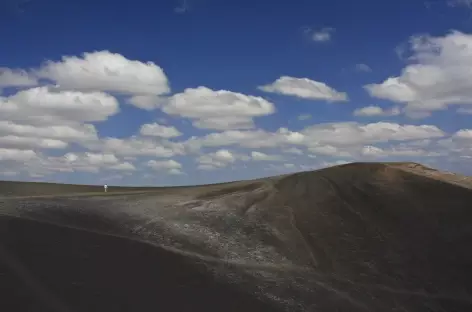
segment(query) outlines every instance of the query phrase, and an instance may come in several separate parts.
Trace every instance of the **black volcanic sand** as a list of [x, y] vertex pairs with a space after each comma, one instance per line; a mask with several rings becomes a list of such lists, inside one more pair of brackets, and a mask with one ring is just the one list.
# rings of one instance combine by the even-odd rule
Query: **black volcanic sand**
[[[28, 183], [0, 184], [0, 194], [8, 193], [1, 188], [15, 188], [14, 197], [0, 199], [0, 311], [176, 311], [242, 311], [472, 311], [472, 189], [404, 170], [395, 164], [359, 163], [261, 180], [188, 188], [172, 188], [109, 196], [26, 197], [40, 194]], [[68, 193], [91, 192], [67, 186]]]

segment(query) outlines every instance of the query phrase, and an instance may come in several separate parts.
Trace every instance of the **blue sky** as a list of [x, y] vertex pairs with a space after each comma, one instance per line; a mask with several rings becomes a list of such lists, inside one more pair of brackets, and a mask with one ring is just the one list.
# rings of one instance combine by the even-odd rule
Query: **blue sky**
[[436, 1], [268, 1], [264, 0], [106, 1], [7, 0], [0, 5], [0, 35], [4, 44], [0, 50], [0, 179], [35, 180], [74, 183], [101, 183], [135, 185], [174, 185], [207, 183], [257, 177], [319, 168], [352, 161], [412, 160], [447, 170], [470, 174], [472, 92], [472, 0]]

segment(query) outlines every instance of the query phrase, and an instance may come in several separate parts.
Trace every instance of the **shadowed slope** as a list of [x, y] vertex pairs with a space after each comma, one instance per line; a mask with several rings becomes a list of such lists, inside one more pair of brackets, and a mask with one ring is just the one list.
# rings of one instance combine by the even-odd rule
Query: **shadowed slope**
[[417, 293], [425, 302], [409, 307], [415, 311], [423, 311], [428, 306], [430, 298], [441, 297], [446, 301], [433, 303], [436, 308], [451, 311], [451, 307], [460, 302], [462, 309], [472, 308], [470, 295], [472, 291], [472, 250], [466, 246], [472, 239], [472, 190], [404, 170], [397, 165], [371, 164], [350, 164], [322, 170], [315, 173], [301, 173], [280, 181], [277, 187], [281, 191], [280, 198], [286, 207], [292, 207], [294, 225], [299, 229], [311, 250], [314, 260], [314, 268], [326, 274], [332, 274], [333, 278], [340, 281], [343, 289], [355, 289], [372, 292], [378, 298], [371, 301], [378, 310], [388, 310], [392, 303], [384, 304], [381, 294], [391, 296], [390, 290], [396, 293], [396, 305], [405, 300], [405, 304]]
[[2, 272], [2, 310], [7, 311], [245, 311], [249, 308], [255, 311], [269, 311], [267, 307], [249, 294], [233, 289], [229, 286], [215, 281], [206, 271], [204, 265], [186, 257], [149, 245], [128, 239], [22, 219], [1, 218], [0, 228], [7, 229], [8, 233], [0, 248], [0, 272]]
[[472, 251], [469, 247], [472, 237], [472, 190], [455, 182], [463, 178], [446, 174], [410, 163], [357, 163], [262, 180], [204, 187], [171, 189], [167, 192], [120, 195], [109, 197], [82, 197], [3, 199], [0, 210], [0, 286], [7, 300], [0, 304], [10, 304], [8, 311], [27, 311], [30, 304], [37, 311], [53, 311], [53, 305], [74, 311], [396, 311], [472, 311]]

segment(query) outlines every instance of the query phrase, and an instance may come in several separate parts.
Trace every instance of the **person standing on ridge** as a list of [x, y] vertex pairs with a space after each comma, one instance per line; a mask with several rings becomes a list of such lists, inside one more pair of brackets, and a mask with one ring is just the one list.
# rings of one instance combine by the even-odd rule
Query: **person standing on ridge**
[[104, 186], [104, 191], [107, 192], [107, 189], [108, 187], [106, 183]]

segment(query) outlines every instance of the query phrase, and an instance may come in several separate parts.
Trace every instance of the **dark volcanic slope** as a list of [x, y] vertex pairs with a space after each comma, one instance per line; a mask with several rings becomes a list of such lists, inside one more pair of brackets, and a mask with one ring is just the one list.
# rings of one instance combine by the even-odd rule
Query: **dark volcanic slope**
[[372, 164], [347, 165], [264, 180], [195, 188], [168, 189], [164, 192], [87, 197], [11, 198], [0, 199], [0, 311], [14, 311], [315, 311], [472, 311], [472, 251], [469, 246], [472, 239], [472, 193], [466, 178], [443, 173], [415, 164]]
[[[29, 196], [56, 195], [76, 193], [86, 193], [103, 192], [104, 190], [102, 185], [84, 185], [62, 184], [35, 182], [24, 182], [0, 181], [0, 196]], [[143, 187], [110, 187], [108, 192], [120, 192], [143, 191], [148, 191], [157, 189], [159, 188]]]

